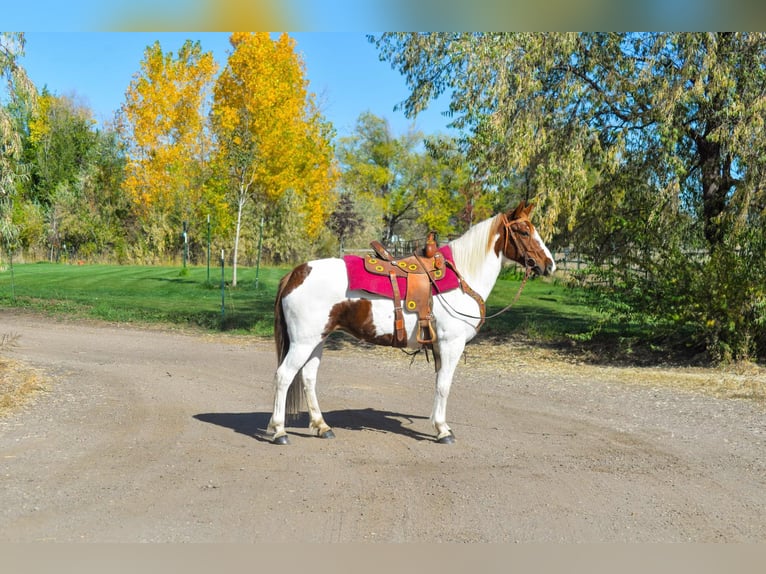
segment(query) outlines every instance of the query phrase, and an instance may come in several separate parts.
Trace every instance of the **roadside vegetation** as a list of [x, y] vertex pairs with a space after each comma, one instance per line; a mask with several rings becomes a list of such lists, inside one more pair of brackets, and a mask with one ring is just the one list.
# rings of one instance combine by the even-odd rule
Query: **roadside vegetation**
[[199, 327], [205, 329], [247, 332], [259, 336], [270, 336], [273, 331], [273, 304], [278, 280], [286, 270], [278, 268], [260, 269], [259, 288], [255, 289], [255, 270], [240, 267], [239, 287], [231, 286], [232, 269], [225, 270], [224, 286], [222, 294], [220, 269], [212, 269], [209, 283], [206, 267], [187, 267], [184, 273], [177, 267], [151, 266], [77, 265], [38, 263], [15, 266], [15, 297], [10, 296], [8, 273], [0, 274], [0, 305], [43, 312], [49, 314], [84, 319], [96, 319], [105, 321]]
[[[260, 269], [256, 288], [254, 268], [239, 268], [239, 283], [236, 288], [231, 285], [231, 269], [224, 270], [224, 286], [222, 294], [220, 268], [211, 270], [211, 279], [208, 283], [206, 267], [194, 266], [183, 272], [177, 267], [97, 265], [70, 265], [38, 263], [15, 266], [15, 297], [11, 295], [9, 272], [0, 273], [0, 307], [26, 309], [59, 316], [118, 322], [161, 324], [200, 328], [215, 331], [227, 331], [266, 337], [273, 336], [273, 307], [279, 279], [288, 271], [288, 267], [268, 267]], [[590, 307], [581, 290], [569, 288], [559, 281], [540, 278], [528, 281], [517, 304], [506, 313], [488, 321], [482, 329], [482, 335], [489, 338], [526, 337], [544, 342], [555, 341], [569, 336], [582, 337], [599, 324], [603, 315]], [[497, 284], [488, 302], [488, 315], [500, 309], [513, 299], [520, 285], [520, 276], [509, 271]]]
[[17, 343], [18, 336], [11, 333], [0, 333], [0, 417], [16, 409], [47, 388], [45, 380], [36, 370], [18, 361], [13, 360], [5, 356], [8, 350]]
[[[0, 310], [22, 309], [60, 317], [194, 329], [213, 332], [224, 332], [269, 338], [273, 336], [273, 307], [279, 280], [290, 268], [269, 266], [259, 268], [256, 287], [256, 268], [240, 267], [238, 286], [232, 286], [232, 269], [225, 268], [222, 289], [220, 268], [211, 267], [209, 280], [206, 266], [190, 266], [185, 269], [173, 266], [79, 265], [36, 263], [15, 266], [13, 280], [8, 270], [0, 272]], [[614, 312], [615, 304], [594, 291], [578, 287], [558, 273], [555, 278], [536, 278], [528, 281], [518, 300], [510, 310], [486, 322], [476, 340], [499, 344], [513, 342], [552, 349], [589, 361], [634, 364], [700, 362], [704, 349], [687, 345], [684, 338], [674, 331], [660, 329], [655, 322], [628, 317]], [[509, 267], [500, 277], [487, 303], [487, 314], [491, 315], [506, 306], [517, 294], [522, 277], [515, 267]]]

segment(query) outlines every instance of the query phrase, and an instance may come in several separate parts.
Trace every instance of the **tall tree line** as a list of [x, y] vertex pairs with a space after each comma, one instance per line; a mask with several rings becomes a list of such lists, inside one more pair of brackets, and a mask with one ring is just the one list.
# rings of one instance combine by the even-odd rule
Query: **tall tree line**
[[11, 80], [23, 72], [16, 59], [23, 54], [23, 35], [9, 36], [7, 103], [3, 108], [11, 121], [13, 172], [14, 205], [4, 210], [8, 222], [15, 222], [7, 247], [32, 259], [106, 261], [150, 263], [178, 260], [186, 240], [192, 262], [205, 257], [208, 225], [215, 251], [224, 248], [235, 268], [240, 258], [253, 264], [257, 245], [262, 245], [264, 260], [288, 263], [307, 256], [337, 254], [340, 248], [366, 245], [371, 236], [392, 240], [422, 236], [431, 228], [445, 235], [462, 231], [471, 220], [462, 221], [460, 194], [471, 187], [461, 156], [450, 138], [427, 137], [416, 131], [395, 137], [385, 119], [363, 113], [353, 134], [337, 140], [333, 127], [322, 115], [306, 81], [304, 65], [292, 39], [286, 35], [233, 33], [229, 58], [221, 69], [199, 42], [187, 41], [176, 53], [165, 51], [158, 42], [148, 46], [125, 92], [125, 99], [113, 122], [98, 127], [89, 109], [73, 98], [57, 95]]
[[[205, 254], [208, 222], [215, 247], [236, 252], [241, 235], [248, 248], [246, 261], [253, 261], [253, 222], [265, 215], [268, 219], [264, 243], [267, 259], [288, 260], [313, 248], [334, 203], [334, 189], [337, 176], [332, 145], [332, 127], [322, 118], [306, 88], [305, 70], [292, 40], [285, 35], [273, 41], [268, 34], [234, 34], [229, 62], [220, 74], [210, 53], [188, 40], [176, 54], [164, 51], [158, 42], [147, 47], [137, 73], [126, 89], [124, 103], [111, 124], [98, 127], [89, 109], [68, 97], [37, 91], [25, 75], [19, 61], [24, 49], [24, 34], [4, 34], [0, 45], [2, 77], [6, 80], [0, 114], [2, 130], [2, 232], [4, 255], [20, 253], [34, 259], [76, 259], [152, 263], [170, 261], [179, 257], [184, 239], [188, 239], [193, 260]], [[245, 77], [245, 67], [259, 67], [238, 95], [231, 75]], [[244, 191], [237, 186], [238, 168], [251, 175], [249, 184]], [[246, 126], [232, 135], [233, 125]]]

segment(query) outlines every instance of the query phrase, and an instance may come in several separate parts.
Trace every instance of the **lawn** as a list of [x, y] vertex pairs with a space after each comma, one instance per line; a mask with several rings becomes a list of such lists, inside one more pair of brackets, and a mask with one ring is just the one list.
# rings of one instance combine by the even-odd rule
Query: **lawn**
[[[15, 264], [13, 282], [9, 268], [0, 269], [0, 308], [18, 307], [59, 314], [117, 322], [154, 323], [198, 326], [210, 330], [238, 331], [260, 336], [271, 336], [273, 332], [273, 303], [279, 279], [287, 268], [261, 267], [256, 285], [255, 268], [239, 268], [237, 288], [231, 286], [231, 269], [226, 269], [222, 311], [221, 270], [211, 268], [208, 283], [206, 267], [188, 267], [184, 274], [176, 267], [99, 265], [38, 264]], [[534, 340], [557, 341], [589, 332], [603, 317], [587, 304], [581, 292], [567, 287], [554, 279], [538, 279], [528, 281], [518, 301], [508, 312], [487, 321], [482, 330], [482, 337], [501, 338], [518, 335]], [[488, 316], [513, 301], [520, 284], [519, 277], [510, 272], [500, 279], [487, 303]]]
[[220, 269], [211, 268], [209, 284], [206, 267], [188, 267], [185, 274], [177, 267], [98, 265], [74, 265], [39, 263], [14, 266], [13, 290], [9, 270], [0, 271], [0, 306], [27, 308], [58, 314], [116, 322], [159, 323], [199, 326], [208, 329], [240, 330], [263, 336], [272, 334], [274, 296], [279, 279], [287, 270], [276, 268], [261, 268], [259, 275], [258, 289], [255, 288], [255, 269], [238, 268], [238, 287], [231, 287], [231, 269], [225, 270], [225, 286], [222, 297]]

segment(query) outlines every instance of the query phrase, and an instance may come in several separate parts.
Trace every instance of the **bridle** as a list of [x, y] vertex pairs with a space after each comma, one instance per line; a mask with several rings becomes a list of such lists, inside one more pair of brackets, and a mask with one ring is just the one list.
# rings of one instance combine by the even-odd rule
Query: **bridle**
[[528, 248], [520, 242], [515, 231], [513, 230], [512, 226], [515, 220], [509, 220], [506, 214], [502, 212], [501, 216], [501, 220], [506, 232], [503, 251], [507, 258], [508, 247], [512, 240], [512, 242], [517, 254], [523, 254], [523, 257], [525, 269], [525, 278], [529, 275], [529, 271], [536, 263], [534, 259], [530, 257]]

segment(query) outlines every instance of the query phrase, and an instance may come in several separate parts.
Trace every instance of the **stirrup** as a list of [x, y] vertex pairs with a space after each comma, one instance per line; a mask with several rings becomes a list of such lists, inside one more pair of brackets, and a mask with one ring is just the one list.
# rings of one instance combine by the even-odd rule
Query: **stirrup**
[[419, 320], [419, 326], [417, 334], [417, 343], [423, 346], [432, 346], [436, 339], [436, 334], [429, 319]]

